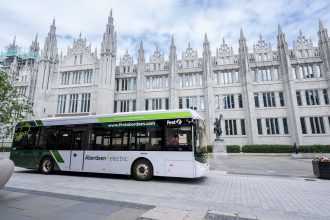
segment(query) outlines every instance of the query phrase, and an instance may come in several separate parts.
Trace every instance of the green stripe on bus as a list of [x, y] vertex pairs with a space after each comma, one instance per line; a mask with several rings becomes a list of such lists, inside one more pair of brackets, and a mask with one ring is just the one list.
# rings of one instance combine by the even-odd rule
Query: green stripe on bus
[[98, 121], [102, 123], [107, 122], [112, 122], [131, 121], [136, 121], [149, 120], [164, 119], [183, 118], [187, 118], [192, 117], [192, 114], [189, 112], [174, 112], [172, 113], [168, 113], [150, 114], [142, 115], [122, 116], [118, 116], [102, 117], [98, 118]]
[[51, 151], [55, 158], [58, 164], [59, 163], [64, 163], [64, 161], [60, 154], [57, 150], [52, 150], [54, 151]]
[[43, 124], [41, 120], [35, 120], [36, 125], [39, 126], [43, 126]]

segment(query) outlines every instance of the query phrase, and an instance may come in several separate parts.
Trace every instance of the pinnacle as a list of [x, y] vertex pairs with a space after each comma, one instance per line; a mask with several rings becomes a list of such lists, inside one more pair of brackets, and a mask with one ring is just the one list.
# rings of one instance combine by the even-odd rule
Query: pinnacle
[[143, 50], [143, 43], [141, 39], [140, 46], [139, 50]]
[[319, 27], [320, 31], [322, 29], [324, 29], [323, 22], [322, 23], [321, 19], [319, 19]]
[[240, 32], [240, 38], [243, 39], [244, 37], [243, 31], [241, 27]]
[[205, 33], [204, 42], [208, 42], [208, 40], [206, 32]]
[[283, 33], [282, 29], [279, 23], [278, 26], [278, 33], [281, 34]]

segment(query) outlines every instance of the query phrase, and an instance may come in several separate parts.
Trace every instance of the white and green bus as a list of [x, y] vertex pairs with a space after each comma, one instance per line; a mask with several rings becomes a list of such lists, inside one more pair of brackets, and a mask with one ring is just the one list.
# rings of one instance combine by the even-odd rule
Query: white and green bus
[[206, 150], [205, 127], [203, 118], [193, 110], [185, 109], [178, 110], [132, 112], [104, 115], [80, 116], [74, 117], [51, 118], [24, 122], [17, 125], [10, 156], [16, 166], [31, 169], [38, 169], [45, 174], [51, 173], [55, 170], [100, 173], [133, 175], [136, 180], [149, 180], [154, 176], [160, 176], [194, 178], [201, 177], [208, 171], [209, 167], [205, 154]]

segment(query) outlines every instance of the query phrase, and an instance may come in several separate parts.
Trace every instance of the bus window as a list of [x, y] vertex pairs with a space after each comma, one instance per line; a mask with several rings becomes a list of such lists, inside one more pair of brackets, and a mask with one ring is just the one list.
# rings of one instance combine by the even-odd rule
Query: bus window
[[33, 150], [34, 147], [38, 138], [39, 132], [39, 128], [34, 127], [31, 127], [27, 128], [17, 128], [15, 132], [14, 142], [13, 147], [17, 148], [15, 149], [18, 150]]
[[56, 149], [55, 145], [57, 144], [57, 138], [59, 131], [55, 128], [57, 127], [43, 127], [41, 130], [38, 144], [37, 145], [37, 149], [40, 150], [47, 150]]
[[164, 150], [175, 151], [192, 151], [192, 135], [191, 126], [182, 126], [178, 127], [166, 127], [166, 133], [165, 131], [166, 137], [166, 145], [164, 149]]
[[138, 128], [130, 130], [130, 150], [135, 149], [141, 151], [156, 151], [161, 150], [162, 139], [162, 135], [161, 128], [153, 127], [147, 127], [142, 128]]
[[[72, 140], [72, 130], [68, 130], [70, 129], [66, 130], [60, 130], [58, 135], [57, 142], [57, 149], [60, 150], [71, 150]], [[53, 142], [52, 144], [54, 144]]]
[[112, 143], [110, 149], [111, 150], [128, 150], [128, 142], [129, 138], [128, 133], [125, 129], [115, 129], [117, 130], [112, 130]]
[[111, 141], [111, 136], [110, 131], [103, 127], [98, 125], [93, 125], [92, 131], [90, 135], [90, 140], [87, 151], [88, 150], [98, 150], [96, 151], [103, 150], [108, 150], [110, 149]]

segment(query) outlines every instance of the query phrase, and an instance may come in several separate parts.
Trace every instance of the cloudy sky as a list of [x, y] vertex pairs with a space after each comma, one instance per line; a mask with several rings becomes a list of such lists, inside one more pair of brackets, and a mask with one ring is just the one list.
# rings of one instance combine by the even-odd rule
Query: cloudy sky
[[147, 60], [149, 60], [149, 55], [154, 52], [157, 46], [167, 57], [172, 34], [175, 41], [179, 58], [181, 58], [181, 52], [187, 48], [188, 43], [201, 54], [204, 33], [207, 33], [213, 55], [224, 39], [237, 53], [240, 28], [242, 28], [248, 44], [250, 51], [259, 38], [260, 34], [276, 49], [277, 24], [281, 24], [290, 47], [301, 29], [305, 36], [311, 39], [317, 45], [317, 34], [319, 18], [323, 21], [325, 27], [330, 28], [330, 0], [324, 0], [235, 0], [211, 0], [207, 1], [197, 0], [136, 0], [132, 1], [120, 0], [72, 0], [68, 1], [60, 0], [14, 0], [8, 1], [0, 0], [0, 12], [1, 16], [0, 25], [0, 51], [3, 52], [16, 35], [16, 43], [23, 48], [27, 49], [38, 32], [41, 49], [43, 47], [45, 38], [54, 17], [56, 22], [59, 52], [66, 53], [67, 47], [72, 45], [73, 40], [78, 38], [80, 32], [87, 38], [87, 42], [92, 44], [92, 48], [100, 48], [102, 36], [111, 9], [113, 10], [114, 22], [118, 40], [118, 58], [124, 55], [126, 49], [136, 58], [140, 41], [143, 41]]

